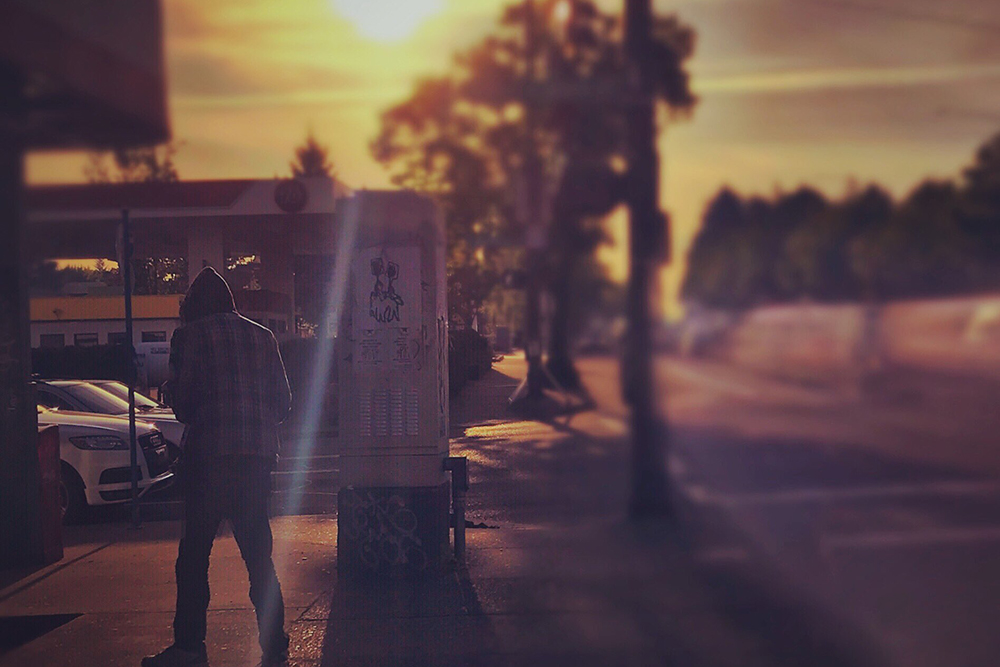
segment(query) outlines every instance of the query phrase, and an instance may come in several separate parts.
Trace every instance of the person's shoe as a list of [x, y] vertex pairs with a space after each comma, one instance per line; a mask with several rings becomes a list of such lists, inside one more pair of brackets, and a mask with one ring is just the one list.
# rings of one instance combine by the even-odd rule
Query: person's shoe
[[142, 667], [208, 667], [208, 662], [207, 657], [204, 653], [188, 651], [180, 648], [175, 645], [172, 645], [156, 655], [143, 658], [141, 662]]

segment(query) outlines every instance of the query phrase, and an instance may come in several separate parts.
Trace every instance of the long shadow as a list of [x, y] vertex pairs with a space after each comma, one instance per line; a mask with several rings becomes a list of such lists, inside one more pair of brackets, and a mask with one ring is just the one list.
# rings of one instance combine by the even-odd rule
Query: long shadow
[[802, 438], [778, 437], [753, 437], [727, 430], [684, 427], [673, 430], [673, 445], [712, 478], [706, 480], [719, 489], [736, 493], [765, 490], [788, 490], [819, 486], [834, 488], [891, 483], [917, 483], [948, 480], [955, 481], [984, 481], [996, 478], [986, 474], [975, 474], [957, 467], [912, 460], [899, 455], [847, 443], [811, 442]]
[[[454, 439], [455, 448], [470, 455], [474, 491], [469, 500], [470, 518], [499, 523], [546, 523], [570, 527], [597, 521], [620, 520], [626, 514], [629, 442], [626, 437], [594, 437], [571, 420], [555, 419], [537, 424], [552, 431], [544, 437], [502, 436], [502, 428], [496, 429], [500, 437], [464, 436]], [[693, 542], [685, 532], [690, 527], [645, 524], [624, 538], [612, 528], [605, 536], [607, 541], [635, 538], [637, 550], [649, 556], [662, 549], [665, 557], [687, 550], [690, 567], [697, 572], [704, 588], [712, 592], [709, 606], [726, 624], [763, 640], [770, 665], [881, 665], [882, 657], [868, 638], [778, 585], [767, 573], [714, 568], [691, 563]], [[684, 431], [673, 432], [675, 443], [704, 443], [710, 437], [718, 448], [711, 455], [746, 474], [751, 457], [743, 447], [767, 448], [766, 467], [756, 470], [765, 476], [796, 483], [795, 472], [808, 463], [814, 476], [826, 474], [828, 479], [850, 484], [852, 472], [865, 473], [870, 481], [893, 470], [899, 477], [928, 478], [941, 471], [877, 456], [856, 448], [842, 448], [837, 455], [844, 469], [834, 472], [825, 468], [821, 459], [839, 448], [811, 447], [802, 443], [763, 441], [754, 443], [730, 434]], [[675, 661], [669, 664], [699, 665], [704, 658], [682, 624], [664, 623], [656, 603], [641, 592], [624, 593], [634, 586], [656, 589], [670, 578], [652, 573], [644, 580], [595, 575], [573, 581], [576, 591], [604, 608], [614, 608], [632, 618], [632, 628], [661, 646], [658, 653]], [[721, 481], [731, 486], [741, 480], [734, 471]], [[811, 456], [802, 455], [803, 446], [811, 451]]]
[[[843, 646], [863, 664], [889, 664], [882, 646], [890, 639], [868, 618], [873, 608], [843, 613], [864, 590], [844, 589], [850, 579], [843, 563], [837, 565], [824, 545], [839, 534], [908, 530], [915, 526], [971, 527], [995, 525], [1000, 516], [996, 492], [978, 494], [977, 489], [995, 486], [995, 476], [919, 461], [847, 443], [818, 443], [803, 439], [749, 436], [720, 429], [686, 428], [675, 431], [674, 445], [684, 460], [685, 480], [676, 482], [707, 492], [689, 506], [688, 524], [703, 546], [713, 542], [746, 546], [750, 560], [713, 563], [710, 575], [733, 583], [737, 594], [726, 604], [735, 623], [761, 634], [787, 633], [782, 659], [794, 661], [817, 646], [829, 653]], [[960, 491], [954, 495], [937, 495], [935, 488]], [[810, 664], [839, 664], [829, 661]]]
[[39, 565], [25, 565], [27, 566], [10, 568], [0, 570], [0, 591], [5, 589], [41, 570], [45, 566]]
[[329, 612], [320, 664], [324, 667], [348, 667], [377, 665], [407, 667], [435, 667], [441, 665], [490, 665], [490, 654], [495, 656], [500, 647], [489, 617], [484, 611], [466, 569], [459, 568], [454, 571], [427, 579], [339, 579], [328, 600]]

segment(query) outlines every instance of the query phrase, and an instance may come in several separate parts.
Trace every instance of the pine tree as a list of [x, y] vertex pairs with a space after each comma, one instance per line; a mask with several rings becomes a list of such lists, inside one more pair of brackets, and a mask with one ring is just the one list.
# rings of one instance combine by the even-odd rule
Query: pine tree
[[335, 173], [333, 165], [329, 158], [329, 147], [319, 144], [312, 132], [309, 131], [304, 143], [295, 150], [296, 159], [290, 165], [293, 177], [301, 177], [322, 176], [333, 178]]

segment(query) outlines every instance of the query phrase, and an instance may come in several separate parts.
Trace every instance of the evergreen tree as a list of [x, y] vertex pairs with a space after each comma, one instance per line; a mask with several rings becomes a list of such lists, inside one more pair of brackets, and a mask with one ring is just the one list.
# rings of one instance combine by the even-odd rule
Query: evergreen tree
[[335, 173], [333, 164], [329, 158], [329, 148], [319, 143], [311, 131], [309, 131], [303, 144], [295, 149], [295, 160], [290, 163], [290, 167], [293, 177], [305, 177], [322, 176], [333, 178]]

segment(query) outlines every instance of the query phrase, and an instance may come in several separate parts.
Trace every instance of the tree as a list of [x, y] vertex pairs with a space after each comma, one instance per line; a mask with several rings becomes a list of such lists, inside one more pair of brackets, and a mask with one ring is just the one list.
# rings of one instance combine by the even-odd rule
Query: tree
[[189, 284], [189, 278], [187, 258], [180, 255], [171, 256], [143, 257], [136, 257], [133, 262], [134, 294], [139, 295], [180, 294], [185, 292]]
[[964, 172], [964, 182], [961, 192], [964, 202], [964, 210], [961, 217], [961, 224], [966, 233], [980, 241], [974, 254], [977, 259], [991, 275], [988, 279], [990, 283], [995, 283], [1000, 277], [996, 267], [1000, 264], [1000, 134], [996, 134], [979, 148], [972, 164]]
[[976, 270], [970, 260], [976, 254], [972, 239], [962, 230], [960, 221], [961, 201], [960, 194], [954, 183], [943, 181], [927, 181], [916, 188], [881, 224], [869, 225], [851, 244], [852, 261], [855, 271], [864, 282], [866, 295], [878, 299], [947, 294], [967, 289], [970, 283], [969, 277]]
[[[450, 281], [460, 276], [463, 289], [449, 304], [458, 311], [469, 310], [489, 296], [506, 267], [522, 259], [522, 252], [511, 249], [522, 237], [516, 213], [517, 184], [523, 181], [528, 149], [535, 154], [546, 182], [541, 189], [555, 193], [546, 276], [557, 307], [549, 352], [551, 368], [565, 385], [578, 383], [569, 355], [569, 329], [558, 325], [569, 323], [575, 262], [591, 255], [604, 238], [594, 221], [608, 213], [623, 197], [621, 173], [614, 165], [624, 163], [624, 109], [614, 104], [595, 104], [589, 100], [558, 99], [537, 104], [535, 130], [530, 136], [525, 119], [526, 73], [528, 62], [524, 25], [531, 21], [536, 36], [533, 68], [539, 73], [527, 92], [541, 97], [556, 87], [605, 89], [627, 79], [620, 17], [601, 11], [592, 0], [571, 0], [568, 20], [558, 24], [547, 12], [552, 3], [518, 3], [506, 9], [495, 33], [457, 57], [450, 74], [420, 82], [409, 99], [383, 113], [381, 131], [371, 146], [374, 157], [389, 168], [395, 183], [432, 194], [440, 201], [447, 220]], [[657, 78], [654, 92], [674, 117], [690, 110], [695, 102], [683, 67], [694, 48], [694, 32], [673, 17], [656, 19], [655, 57]], [[468, 275], [477, 277], [471, 290]]]
[[116, 149], [110, 152], [111, 166], [106, 163], [108, 152], [91, 152], [83, 171], [88, 183], [178, 182], [179, 178], [173, 159], [179, 147], [174, 141], [162, 145], [122, 149]]
[[[830, 202], [807, 186], [789, 195], [778, 195], [773, 202], [754, 198], [747, 203], [726, 187], [719, 192], [707, 208], [691, 251], [683, 289], [684, 299], [704, 305], [729, 308], [805, 298], [820, 300], [875, 300], [960, 293], [981, 289], [995, 289], [1000, 283], [1000, 134], [983, 143], [960, 181], [926, 181], [915, 188], [906, 199], [896, 205], [885, 189], [875, 184], [853, 189], [840, 201]], [[772, 276], [758, 283], [760, 266]]]
[[745, 203], [729, 187], [724, 187], [710, 203], [703, 218], [703, 225], [689, 252], [689, 269], [681, 292], [685, 299], [728, 308], [742, 308], [754, 305], [768, 289], [770, 278], [769, 268], [774, 262], [769, 257], [768, 245], [770, 241], [768, 225], [773, 216], [773, 208], [770, 202], [756, 197]]
[[819, 300], [857, 299], [863, 295], [863, 282], [851, 257], [850, 248], [854, 239], [867, 230], [879, 229], [886, 225], [893, 213], [893, 203], [889, 194], [879, 187], [872, 185], [855, 195], [817, 212], [810, 217], [789, 236], [786, 245], [788, 261], [795, 275], [799, 294]]
[[323, 176], [329, 178], [333, 178], [335, 174], [333, 163], [329, 160], [329, 148], [325, 145], [320, 145], [310, 129], [303, 144], [295, 149], [295, 160], [289, 164], [293, 177], [304, 177]]
[[682, 295], [685, 300], [694, 301], [709, 305], [723, 305], [732, 291], [730, 266], [731, 259], [728, 245], [733, 238], [741, 233], [746, 224], [746, 212], [740, 196], [728, 187], [723, 187], [709, 203], [702, 218], [702, 225], [691, 246], [688, 256], [688, 268], [682, 288]]
[[787, 250], [788, 239], [799, 230], [825, 214], [831, 205], [824, 196], [812, 188], [804, 186], [789, 194], [778, 196], [772, 207], [768, 204], [765, 238], [762, 249], [763, 261], [767, 263], [767, 275], [757, 301], [786, 300], [801, 298], [805, 293], [801, 274]]
[[[85, 176], [90, 183], [174, 183], [179, 181], [179, 175], [173, 160], [179, 147], [174, 141], [162, 145], [114, 150], [110, 152], [111, 164], [107, 163], [108, 153], [91, 152], [84, 170]], [[150, 256], [138, 256], [134, 258], [133, 267], [135, 295], [182, 293], [188, 285], [187, 258], [181, 255], [166, 256], [154, 248], [147, 251]], [[121, 279], [117, 269], [109, 269], [103, 259], [98, 259], [97, 274], [113, 284], [120, 284]]]

